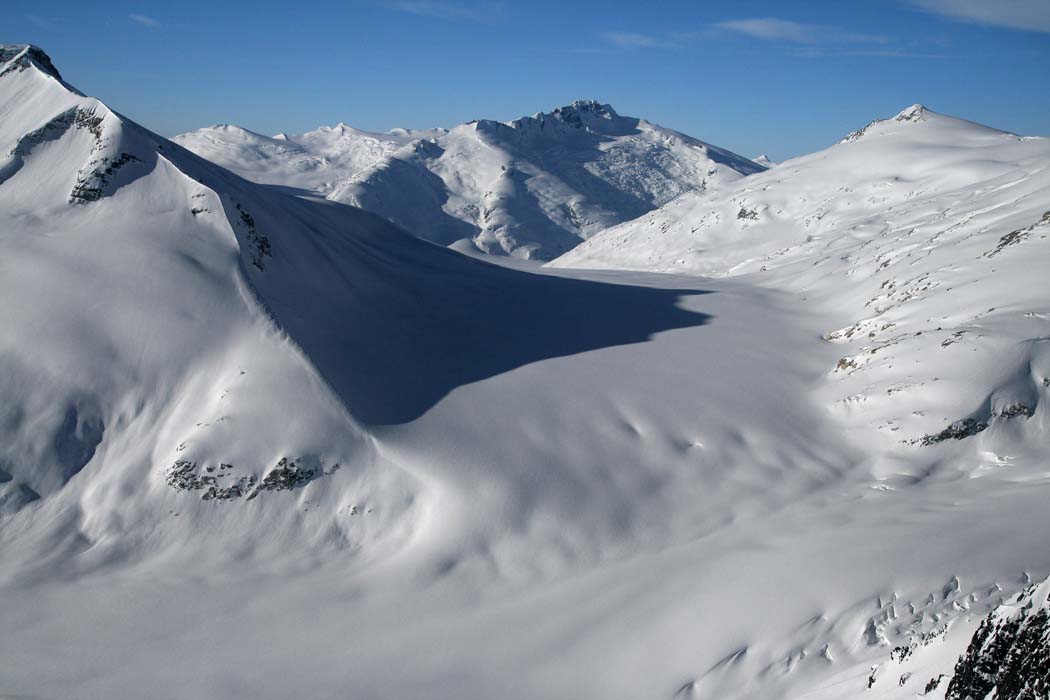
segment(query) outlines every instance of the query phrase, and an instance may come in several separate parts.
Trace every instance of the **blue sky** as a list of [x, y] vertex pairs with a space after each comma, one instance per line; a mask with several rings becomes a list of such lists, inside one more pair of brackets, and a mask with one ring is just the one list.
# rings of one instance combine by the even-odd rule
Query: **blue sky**
[[262, 133], [297, 132], [340, 121], [369, 130], [447, 126], [474, 118], [511, 119], [587, 97], [611, 103], [622, 114], [642, 117], [747, 155], [763, 152], [778, 160], [822, 148], [873, 118], [890, 115], [917, 101], [939, 111], [1024, 134], [1050, 134], [1050, 0], [977, 0], [647, 1], [471, 2], [467, 0], [371, 0], [290, 4], [260, 1], [135, 3], [6, 0], [0, 10], [0, 42], [41, 44], [71, 84], [165, 136], [216, 123], [234, 123]]

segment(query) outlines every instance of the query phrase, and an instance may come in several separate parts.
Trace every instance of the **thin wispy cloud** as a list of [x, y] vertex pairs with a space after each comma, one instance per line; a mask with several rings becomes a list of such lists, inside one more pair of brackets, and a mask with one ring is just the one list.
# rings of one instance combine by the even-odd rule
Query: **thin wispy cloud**
[[133, 21], [142, 26], [153, 28], [157, 28], [161, 26], [160, 22], [154, 18], [141, 14], [130, 14], [129, 18]]
[[49, 21], [43, 17], [35, 14], [26, 14], [25, 16], [28, 21], [33, 24], [39, 27], [46, 27], [50, 25]]
[[914, 5], [920, 8], [952, 19], [979, 24], [1004, 27], [1022, 30], [1050, 33], [1050, 1], [1046, 0], [911, 0]]
[[886, 48], [882, 49], [875, 48], [871, 49], [854, 49], [846, 48], [806, 46], [789, 51], [789, 55], [806, 58], [851, 57], [900, 58], [944, 58], [940, 54], [919, 53], [905, 49]]
[[854, 32], [831, 26], [803, 23], [783, 19], [766, 17], [725, 21], [715, 24], [714, 28], [763, 40], [780, 41], [812, 45], [827, 44], [873, 44], [882, 45], [890, 43], [891, 39], [887, 36]]
[[543, 53], [561, 53], [566, 54], [601, 55], [616, 54], [620, 50], [613, 48], [583, 47], [534, 47], [528, 50]]
[[435, 0], [400, 0], [391, 4], [390, 7], [399, 11], [419, 16], [458, 21], [483, 22], [490, 21], [499, 9], [498, 4], [489, 4], [474, 6]]
[[606, 41], [620, 48], [681, 48], [681, 43], [646, 34], [632, 32], [612, 31], [601, 33], [601, 37]]

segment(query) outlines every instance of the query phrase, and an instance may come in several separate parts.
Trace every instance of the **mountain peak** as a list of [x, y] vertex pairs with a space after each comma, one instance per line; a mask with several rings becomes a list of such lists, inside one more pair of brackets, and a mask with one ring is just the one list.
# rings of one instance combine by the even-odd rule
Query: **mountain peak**
[[568, 105], [556, 108], [548, 115], [570, 123], [576, 123], [588, 119], [598, 118], [611, 120], [620, 117], [611, 105], [588, 99], [574, 101]]
[[60, 73], [54, 65], [47, 53], [37, 46], [30, 44], [0, 44], [0, 69], [0, 75], [16, 70], [24, 70], [33, 64], [42, 71], [62, 81]]
[[611, 105], [606, 103], [601, 103], [595, 100], [589, 99], [583, 99], [581, 100], [574, 100], [570, 105], [560, 108], [554, 111], [563, 111], [592, 112], [601, 116], [619, 116]]
[[899, 112], [894, 118], [895, 121], [922, 121], [924, 116], [928, 111], [924, 105], [916, 103]]
[[852, 132], [842, 139], [839, 143], [848, 143], [857, 141], [871, 130], [872, 127], [888, 124], [894, 122], [909, 122], [916, 123], [925, 121], [928, 116], [934, 113], [920, 103], [916, 103], [901, 111], [892, 118], [876, 119], [860, 129]]
[[537, 129], [543, 131], [552, 126], [558, 127], [565, 126], [577, 129], [595, 129], [603, 132], [613, 125], [621, 126], [622, 118], [611, 105], [588, 99], [574, 101], [570, 104], [558, 107], [549, 112], [537, 112], [531, 117], [522, 117], [504, 125], [527, 132]]

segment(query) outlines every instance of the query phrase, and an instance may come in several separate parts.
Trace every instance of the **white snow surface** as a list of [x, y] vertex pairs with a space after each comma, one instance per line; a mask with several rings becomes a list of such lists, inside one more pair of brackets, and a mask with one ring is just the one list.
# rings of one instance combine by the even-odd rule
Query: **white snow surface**
[[621, 116], [609, 105], [583, 99], [564, 107], [505, 123], [488, 120], [475, 121], [447, 130], [411, 131], [400, 129], [381, 134], [363, 132], [341, 124], [298, 135], [261, 136], [235, 126], [219, 125], [174, 137], [178, 144], [253, 181], [300, 189], [372, 211], [424, 239], [444, 245], [465, 241], [486, 253], [549, 260], [602, 229], [646, 213], [680, 195], [763, 170], [765, 166], [680, 133], [639, 119]]
[[[717, 189], [716, 215], [756, 207], [760, 218], [711, 224], [711, 255], [668, 252], [705, 220], [704, 195], [686, 195], [628, 227], [611, 229], [566, 262], [686, 272], [540, 270], [520, 262], [499, 267], [419, 240], [370, 213], [249, 182], [140, 127], [66, 85], [37, 48], [0, 48], [0, 675], [0, 698], [784, 698], [915, 697], [933, 674], [948, 672], [980, 618], [1050, 570], [1047, 376], [1049, 372], [1046, 259], [1047, 142], [1002, 134], [924, 111], [922, 122], [876, 124], [859, 140]], [[972, 414], [989, 425], [974, 436], [925, 446], [905, 442]], [[915, 642], [920, 666], [899, 686], [890, 649]], [[824, 216], [766, 221], [803, 197]]]
[[346, 180], [375, 166], [402, 147], [417, 140], [435, 139], [446, 130], [414, 131], [398, 129], [383, 133], [366, 132], [341, 123], [333, 127], [323, 127], [303, 134], [267, 136], [255, 133], [235, 125], [222, 124], [175, 136], [172, 140], [199, 155], [256, 182], [286, 187], [323, 196], [329, 194]]
[[[793, 298], [827, 319], [820, 335], [837, 356], [814, 393], [844, 437], [864, 453], [871, 487], [895, 502], [905, 493], [928, 490], [964, 508], [986, 504], [970, 525], [952, 534], [913, 534], [908, 545], [924, 552], [949, 538], [979, 541], [960, 561], [977, 561], [989, 555], [989, 518], [1013, 517], [1020, 538], [1043, 514], [1012, 499], [1047, 492], [1050, 460], [1050, 277], [1050, 139], [1018, 136], [939, 114], [916, 104], [891, 118], [875, 121], [825, 151], [780, 163], [776, 168], [696, 197], [688, 194], [650, 214], [604, 232], [553, 262], [551, 267], [638, 270], [709, 276], [759, 286]], [[906, 616], [895, 602], [885, 623], [900, 630], [931, 623], [928, 610], [917, 618], [909, 597]], [[959, 613], [961, 629], [938, 671], [951, 675], [950, 658], [977, 624], [969, 607], [972, 597]], [[888, 697], [912, 697], [914, 683], [929, 681], [916, 673], [910, 683], [876, 683]], [[799, 697], [850, 697], [844, 686], [832, 683], [824, 692]], [[977, 586], [971, 595], [997, 600], [1000, 589]], [[859, 666], [838, 676], [845, 683], [867, 671]], [[1003, 586], [1007, 570], [997, 580], [979, 580], [981, 585]], [[907, 508], [900, 517], [917, 517]]]

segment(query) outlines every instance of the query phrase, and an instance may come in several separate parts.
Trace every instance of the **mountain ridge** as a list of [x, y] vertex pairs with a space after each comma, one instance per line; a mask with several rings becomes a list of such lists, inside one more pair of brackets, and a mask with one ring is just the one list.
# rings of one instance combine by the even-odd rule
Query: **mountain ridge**
[[304, 149], [289, 153], [267, 137], [253, 138], [257, 143], [242, 145], [240, 137], [222, 138], [223, 128], [204, 129], [175, 137], [175, 141], [253, 180], [300, 188], [374, 212], [425, 239], [447, 246], [466, 239], [484, 253], [546, 259], [567, 249], [601, 228], [636, 216], [689, 190], [701, 190], [720, 182], [764, 170], [764, 166], [726, 150], [640, 119], [620, 116], [610, 105], [593, 100], [579, 100], [562, 107], [509, 121], [475, 120], [452, 128], [421, 131], [392, 130], [381, 134], [363, 132], [341, 124], [279, 139]]

